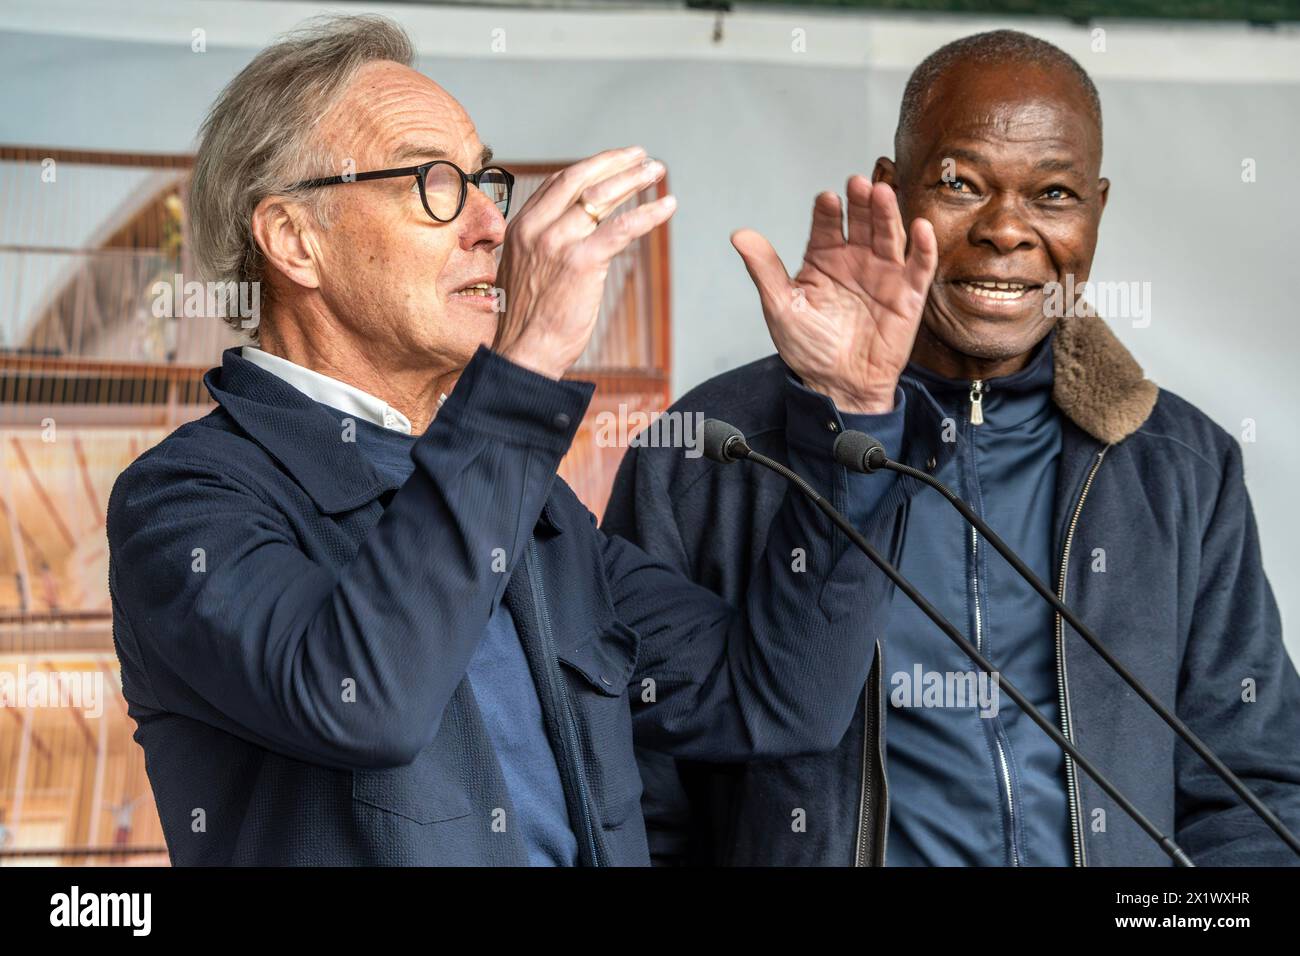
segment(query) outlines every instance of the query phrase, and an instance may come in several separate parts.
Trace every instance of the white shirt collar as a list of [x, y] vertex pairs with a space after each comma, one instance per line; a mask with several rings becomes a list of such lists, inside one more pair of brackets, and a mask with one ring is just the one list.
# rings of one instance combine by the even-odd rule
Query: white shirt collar
[[241, 350], [242, 357], [284, 381], [313, 400], [383, 427], [409, 435], [412, 430], [410, 419], [381, 399], [353, 386], [252, 346], [243, 346]]

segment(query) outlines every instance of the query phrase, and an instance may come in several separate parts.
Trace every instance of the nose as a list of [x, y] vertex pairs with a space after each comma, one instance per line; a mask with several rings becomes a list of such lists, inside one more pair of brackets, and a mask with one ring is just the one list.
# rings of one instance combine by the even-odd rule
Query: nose
[[465, 207], [458, 218], [460, 247], [465, 251], [472, 251], [476, 249], [493, 250], [503, 243], [505, 228], [505, 218], [492, 200], [480, 189], [470, 184], [467, 193]]
[[1021, 249], [1034, 248], [1038, 243], [1037, 233], [1026, 220], [1023, 209], [1017, 197], [1003, 193], [994, 195], [982, 208], [972, 224], [969, 235], [972, 244], [990, 246], [1002, 255]]

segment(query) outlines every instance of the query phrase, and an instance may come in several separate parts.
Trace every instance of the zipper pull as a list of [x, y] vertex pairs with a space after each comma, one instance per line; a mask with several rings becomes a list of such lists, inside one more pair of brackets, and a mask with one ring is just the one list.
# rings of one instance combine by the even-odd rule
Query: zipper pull
[[969, 397], [970, 401], [970, 424], [976, 426], [984, 423], [984, 418], [982, 406], [982, 401], [984, 386], [982, 380], [972, 381]]

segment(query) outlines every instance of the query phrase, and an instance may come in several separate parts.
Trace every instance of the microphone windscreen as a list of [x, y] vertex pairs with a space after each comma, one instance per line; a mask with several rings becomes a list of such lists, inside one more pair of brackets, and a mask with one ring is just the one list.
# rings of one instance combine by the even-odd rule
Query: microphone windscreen
[[872, 461], [872, 453], [878, 450], [878, 456], [882, 461], [886, 455], [882, 443], [865, 433], [853, 430], [846, 430], [836, 438], [833, 448], [833, 454], [837, 463], [851, 470], [869, 474], [880, 467]]
[[745, 446], [744, 434], [734, 426], [716, 419], [706, 419], [703, 424], [703, 452], [710, 460], [721, 463], [732, 463], [742, 457], [732, 453], [731, 449], [733, 445], [741, 447]]

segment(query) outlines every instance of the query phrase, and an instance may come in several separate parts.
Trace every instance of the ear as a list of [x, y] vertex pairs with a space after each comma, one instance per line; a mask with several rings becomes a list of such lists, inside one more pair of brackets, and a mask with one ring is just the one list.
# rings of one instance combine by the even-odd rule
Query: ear
[[1101, 210], [1104, 211], [1108, 198], [1110, 182], [1107, 178], [1101, 177], [1098, 181], [1098, 193], [1100, 201]]
[[897, 170], [894, 161], [885, 157], [879, 157], [876, 162], [872, 176], [872, 183], [886, 183], [897, 191], [897, 184], [896, 180]]
[[253, 237], [266, 261], [288, 280], [304, 288], [319, 288], [319, 251], [316, 241], [316, 236], [309, 223], [310, 218], [299, 204], [278, 195], [263, 198], [253, 213], [251, 227]]

